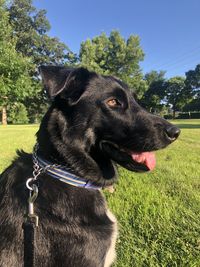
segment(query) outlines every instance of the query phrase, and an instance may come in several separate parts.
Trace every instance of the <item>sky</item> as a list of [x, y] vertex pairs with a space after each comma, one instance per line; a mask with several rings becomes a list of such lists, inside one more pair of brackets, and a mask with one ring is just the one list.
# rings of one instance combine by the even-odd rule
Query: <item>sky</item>
[[47, 17], [51, 25], [50, 36], [56, 36], [62, 41], [74, 52], [79, 53], [80, 43], [88, 38], [92, 38], [99, 35], [104, 31], [108, 36], [112, 30], [118, 30], [122, 36], [126, 39], [132, 34], [140, 36], [141, 46], [145, 54], [144, 60], [140, 65], [144, 74], [152, 70], [165, 70], [167, 78], [185, 74], [189, 69], [194, 69], [196, 65], [200, 63], [200, 0], [104, 0], [56, 0], [33, 0], [34, 6], [40, 9], [45, 9], [47, 12]]

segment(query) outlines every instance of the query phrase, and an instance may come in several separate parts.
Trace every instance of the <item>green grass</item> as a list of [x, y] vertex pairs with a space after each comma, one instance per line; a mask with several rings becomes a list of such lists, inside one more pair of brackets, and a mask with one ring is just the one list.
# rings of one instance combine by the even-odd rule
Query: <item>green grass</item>
[[[119, 225], [119, 237], [117, 245], [117, 263], [113, 266], [118, 267], [200, 267], [200, 120], [181, 120], [173, 122], [181, 127], [182, 131], [180, 138], [173, 144], [166, 149], [157, 152], [157, 167], [153, 172], [144, 174], [138, 174], [129, 172], [120, 168], [120, 179], [113, 194], [105, 193], [111, 209], [118, 219]], [[1, 142], [0, 151], [1, 158], [0, 165], [0, 171], [9, 164], [15, 154], [15, 149], [20, 147], [30, 152], [35, 141], [34, 135], [39, 126], [31, 125], [29, 126], [0, 126], [0, 138]]]
[[16, 154], [16, 149], [23, 149], [28, 152], [31, 152], [32, 150], [33, 145], [36, 139], [35, 134], [38, 129], [38, 125], [10, 125], [4, 126], [0, 125], [0, 173], [7, 166], [8, 166], [13, 159]]

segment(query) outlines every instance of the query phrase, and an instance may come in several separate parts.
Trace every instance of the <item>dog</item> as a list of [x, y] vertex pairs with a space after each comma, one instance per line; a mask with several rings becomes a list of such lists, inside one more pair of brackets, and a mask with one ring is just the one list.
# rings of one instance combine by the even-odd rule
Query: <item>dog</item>
[[[72, 69], [61, 66], [41, 66], [40, 70], [44, 87], [51, 101], [51, 105], [42, 120], [37, 136], [37, 146], [33, 155], [18, 150], [18, 156], [13, 162], [0, 176], [0, 267], [21, 267], [24, 263], [24, 235], [23, 230], [24, 216], [27, 212], [27, 202], [34, 183], [37, 182], [38, 196], [34, 203], [34, 212], [39, 218], [34, 250], [36, 267], [110, 267], [115, 259], [115, 244], [117, 236], [117, 223], [115, 217], [108, 209], [100, 188], [105, 188], [114, 184], [117, 179], [117, 173], [116, 164], [134, 172], [144, 172], [155, 169], [155, 156], [153, 151], [164, 148], [177, 139], [180, 133], [179, 129], [165, 120], [146, 111], [136, 102], [134, 94], [125, 83], [115, 77], [99, 75], [84, 68], [76, 68]], [[69, 178], [60, 178], [68, 172]], [[30, 177], [34, 178], [27, 186], [27, 182]]]

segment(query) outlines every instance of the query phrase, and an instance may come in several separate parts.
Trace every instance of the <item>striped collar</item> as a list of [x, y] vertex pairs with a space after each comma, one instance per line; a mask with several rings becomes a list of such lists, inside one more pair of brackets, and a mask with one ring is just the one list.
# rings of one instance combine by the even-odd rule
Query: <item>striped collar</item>
[[75, 175], [69, 172], [68, 173], [67, 167], [61, 165], [53, 164], [50, 162], [40, 157], [35, 153], [34, 154], [34, 158], [37, 163], [42, 170], [53, 178], [57, 179], [63, 182], [76, 187], [80, 187], [90, 189], [94, 189], [98, 190], [102, 188], [102, 187], [94, 185], [88, 180], [86, 180]]

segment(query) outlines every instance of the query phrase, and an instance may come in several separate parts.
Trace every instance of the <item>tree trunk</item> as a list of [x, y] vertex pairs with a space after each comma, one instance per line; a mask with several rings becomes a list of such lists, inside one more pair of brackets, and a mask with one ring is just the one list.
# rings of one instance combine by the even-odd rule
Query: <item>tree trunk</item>
[[175, 119], [175, 109], [173, 109], [173, 119]]
[[2, 107], [2, 125], [7, 125], [7, 114], [6, 107]]

